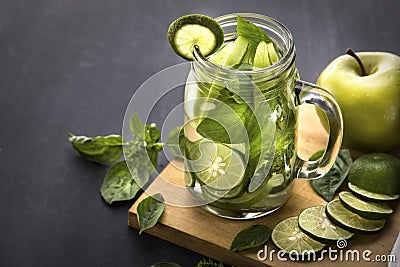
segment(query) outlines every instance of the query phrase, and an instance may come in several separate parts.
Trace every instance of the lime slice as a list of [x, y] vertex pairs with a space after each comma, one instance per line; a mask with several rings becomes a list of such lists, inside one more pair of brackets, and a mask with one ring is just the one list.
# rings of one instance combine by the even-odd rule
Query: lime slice
[[271, 65], [271, 63], [268, 55], [268, 51], [267, 47], [268, 47], [267, 43], [265, 41], [261, 41], [258, 45], [256, 51], [254, 59], [253, 66], [259, 68], [265, 68]]
[[[240, 194], [234, 198], [228, 199], [224, 199], [222, 198], [217, 201], [214, 202], [213, 205], [220, 208], [230, 210], [251, 209], [253, 205], [254, 205], [261, 201], [266, 197], [267, 197], [271, 189], [270, 187], [266, 186], [262, 187], [261, 185], [260, 188], [255, 191], [251, 193], [246, 192], [245, 190]], [[265, 204], [264, 207], [265, 209]]]
[[384, 203], [368, 202], [360, 199], [356, 197], [351, 193], [346, 191], [341, 191], [339, 195], [340, 200], [344, 207], [353, 212], [367, 219], [383, 219], [394, 212], [388, 205]]
[[300, 230], [298, 223], [298, 217], [297, 216], [293, 217], [290, 217], [283, 220], [276, 225], [273, 230], [271, 236], [273, 243], [280, 249], [289, 254], [301, 255], [305, 255], [319, 251], [323, 249], [325, 245], [313, 239]]
[[267, 47], [270, 63], [272, 64], [276, 63], [279, 59], [278, 55], [276, 51], [273, 43], [271, 42], [270, 41], [267, 45]]
[[215, 53], [210, 56], [209, 61], [217, 65], [218, 65], [222, 66], [226, 60], [227, 56], [231, 53], [233, 46], [234, 42], [230, 42], [226, 44], [220, 49]]
[[341, 203], [339, 199], [335, 199], [328, 203], [326, 207], [326, 212], [328, 216], [334, 223], [339, 225], [344, 228], [352, 229], [357, 230], [369, 232], [377, 231], [383, 228], [386, 220], [372, 220], [366, 219], [362, 217], [357, 214], [350, 211], [344, 207]]
[[245, 187], [240, 185], [228, 191], [225, 191], [217, 190], [207, 186], [208, 185], [204, 185], [202, 188], [202, 192], [209, 195], [209, 197], [205, 196], [208, 199], [216, 199], [214, 200], [224, 199], [228, 200], [233, 199], [239, 197], [245, 193]]
[[250, 65], [252, 68], [252, 64], [251, 51], [252, 50], [248, 49], [247, 50], [241, 61], [241, 65], [244, 64]]
[[355, 160], [352, 165], [348, 176], [349, 182], [365, 190], [376, 193], [383, 194], [400, 194], [400, 159], [389, 154], [383, 153], [370, 153], [362, 156]]
[[195, 45], [198, 45], [204, 57], [216, 52], [223, 43], [224, 39], [224, 34], [220, 25], [213, 18], [199, 14], [191, 14], [179, 18], [170, 25], [168, 29], [168, 39], [171, 46], [176, 53], [187, 60], [193, 60], [193, 55], [192, 53]]
[[190, 158], [194, 160], [190, 164], [190, 171], [194, 173], [199, 182], [209, 188], [221, 191], [229, 191], [238, 186], [241, 185], [244, 179], [245, 165], [242, 156], [239, 152], [224, 145], [206, 140], [202, 142], [190, 152]]
[[307, 208], [302, 211], [299, 216], [299, 226], [301, 230], [314, 239], [319, 241], [323, 243], [334, 243], [340, 239], [350, 239], [354, 234], [346, 230], [341, 228], [334, 224], [328, 219], [326, 214], [324, 205]]
[[245, 37], [239, 36], [234, 42], [232, 51], [231, 52], [226, 59], [226, 60], [223, 65], [227, 67], [234, 67], [240, 64], [242, 60], [242, 59], [246, 53], [249, 42], [248, 41]]
[[395, 200], [400, 198], [400, 195], [390, 195], [374, 193], [360, 188], [357, 186], [349, 182], [348, 185], [349, 188], [353, 193], [354, 194], [359, 197], [370, 201], [386, 201]]

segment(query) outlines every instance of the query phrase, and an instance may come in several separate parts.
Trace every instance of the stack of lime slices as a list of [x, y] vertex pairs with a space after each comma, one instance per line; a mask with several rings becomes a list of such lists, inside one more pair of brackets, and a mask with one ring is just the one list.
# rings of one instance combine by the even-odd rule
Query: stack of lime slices
[[[325, 205], [315, 206], [304, 209], [297, 217], [292, 217], [285, 219], [276, 225], [272, 233], [272, 240], [277, 247], [289, 254], [304, 255], [322, 250], [325, 245], [334, 244], [341, 240], [347, 240], [353, 237], [355, 232], [375, 232], [381, 230], [385, 224], [385, 219], [394, 211], [385, 203], [368, 201], [358, 198], [348, 191], [343, 191], [339, 193], [339, 198], [331, 201]], [[368, 197], [371, 193], [364, 190], [358, 190]], [[393, 200], [393, 198], [386, 198], [386, 200]], [[378, 199], [384, 199], [380, 195]]]
[[[385, 221], [389, 215], [393, 213], [393, 209], [388, 204], [388, 202], [399, 199], [399, 195], [392, 193], [398, 193], [399, 188], [396, 185], [399, 179], [400, 162], [396, 157], [381, 153], [374, 153], [365, 155], [354, 161], [350, 174], [348, 187], [351, 191], [343, 191], [339, 193], [339, 198], [335, 199], [324, 205], [316, 206], [304, 209], [298, 217], [298, 223], [292, 218], [285, 219], [274, 228], [272, 235], [272, 240], [279, 248], [289, 253], [293, 247], [298, 247], [292, 252], [298, 254], [309, 254], [310, 244], [313, 244], [312, 250], [316, 252], [322, 248], [319, 244], [309, 241], [310, 238], [322, 244], [333, 244], [341, 240], [346, 240], [352, 238], [355, 232], [371, 233], [381, 230], [385, 225]], [[284, 234], [281, 228], [290, 224], [294, 231], [289, 231], [287, 228]], [[307, 239], [307, 243], [303, 242]]]

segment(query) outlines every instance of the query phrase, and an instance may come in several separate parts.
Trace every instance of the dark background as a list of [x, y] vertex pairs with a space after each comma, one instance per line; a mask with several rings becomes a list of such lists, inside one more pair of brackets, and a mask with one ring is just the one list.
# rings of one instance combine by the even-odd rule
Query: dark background
[[[107, 168], [85, 161], [71, 148], [66, 136], [67, 131], [91, 136], [121, 133], [123, 116], [130, 99], [138, 86], [157, 71], [183, 61], [171, 51], [166, 38], [167, 27], [175, 18], [188, 13], [203, 13], [213, 17], [234, 12], [254, 12], [268, 15], [282, 21], [292, 31], [297, 49], [297, 65], [303, 79], [314, 83], [320, 72], [331, 60], [344, 52], [350, 46], [356, 51], [389, 51], [399, 54], [400, 1], [354, 0], [229, 1], [88, 0], [0, 0], [0, 220], [0, 266], [147, 266], [160, 261], [174, 261], [184, 266], [194, 266], [203, 256], [146, 234], [138, 235], [138, 231], [127, 227], [127, 212], [133, 201], [110, 206], [102, 200], [99, 190]], [[178, 104], [182, 99], [172, 98]], [[164, 160], [160, 168], [166, 165]]]

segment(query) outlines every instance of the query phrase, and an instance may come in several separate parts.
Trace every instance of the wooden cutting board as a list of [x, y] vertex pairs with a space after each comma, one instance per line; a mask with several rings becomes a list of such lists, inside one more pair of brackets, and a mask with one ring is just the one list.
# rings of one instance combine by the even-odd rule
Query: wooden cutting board
[[[312, 266], [318, 266], [322, 265], [331, 266], [338, 264], [348, 266], [359, 264], [371, 266], [387, 266], [387, 262], [372, 261], [376, 255], [389, 255], [399, 233], [400, 223], [399, 201], [390, 204], [396, 211], [388, 218], [384, 230], [374, 234], [356, 234], [348, 243], [346, 247], [332, 253], [338, 257], [335, 261], [331, 260], [327, 253], [322, 261], [310, 262], [295, 262], [286, 257], [287, 261], [278, 260], [277, 250], [271, 240], [266, 243], [268, 255], [274, 250], [272, 257], [268, 256], [266, 260], [259, 260], [256, 255], [261, 248], [248, 250], [238, 253], [230, 253], [229, 248], [235, 235], [247, 226], [255, 224], [265, 224], [272, 229], [279, 221], [290, 216], [296, 216], [305, 208], [316, 205], [326, 204], [326, 201], [315, 193], [307, 180], [296, 178], [293, 192], [287, 203], [276, 212], [261, 218], [250, 220], [233, 220], [221, 218], [213, 215], [200, 207], [189, 208], [166, 205], [165, 210], [157, 225], [145, 232], [209, 257], [234, 266], [291, 266], [295, 265]], [[305, 106], [300, 109], [298, 148], [299, 154], [306, 158], [316, 151], [323, 148], [327, 141], [327, 135], [319, 123], [312, 108]], [[183, 162], [178, 160], [173, 160], [160, 174], [149, 187], [147, 191], [151, 194], [157, 192], [166, 187], [166, 183], [184, 185]], [[139, 202], [148, 195], [144, 192], [130, 209], [128, 215], [128, 223], [130, 227], [138, 228], [136, 209]], [[169, 197], [189, 198], [188, 194], [171, 190], [166, 193], [164, 189], [163, 194], [167, 201]], [[359, 250], [360, 261], [351, 261], [351, 255], [348, 251], [350, 261], [344, 261], [348, 250]], [[370, 262], [364, 261], [362, 257], [363, 250], [368, 250], [372, 251]], [[335, 245], [331, 249], [338, 249]]]

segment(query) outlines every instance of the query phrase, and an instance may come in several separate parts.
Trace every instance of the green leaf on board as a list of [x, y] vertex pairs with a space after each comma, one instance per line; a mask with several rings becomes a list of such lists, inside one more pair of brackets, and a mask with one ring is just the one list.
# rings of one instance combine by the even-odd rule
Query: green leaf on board
[[314, 190], [320, 195], [327, 201], [331, 201], [334, 197], [337, 190], [342, 184], [347, 176], [350, 170], [352, 162], [353, 162], [349, 150], [345, 149], [341, 149], [331, 169], [322, 177], [318, 179], [310, 181]]
[[68, 133], [68, 139], [75, 150], [78, 151], [81, 156], [90, 161], [105, 165], [113, 163], [119, 159], [120, 159], [123, 153], [123, 147], [122, 149], [123, 141], [121, 135], [114, 135], [93, 137], [80, 136], [76, 136], [72, 133]]
[[139, 234], [148, 229], [152, 227], [157, 223], [163, 212], [165, 207], [164, 199], [161, 193], [157, 193], [157, 194], [147, 197], [140, 202], [137, 207], [137, 213], [138, 221], [140, 229]]
[[235, 252], [257, 247], [261, 246], [267, 242], [271, 235], [271, 229], [264, 225], [252, 225], [247, 227], [238, 233], [234, 238], [231, 245], [230, 251]]

